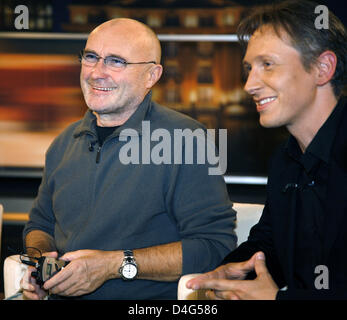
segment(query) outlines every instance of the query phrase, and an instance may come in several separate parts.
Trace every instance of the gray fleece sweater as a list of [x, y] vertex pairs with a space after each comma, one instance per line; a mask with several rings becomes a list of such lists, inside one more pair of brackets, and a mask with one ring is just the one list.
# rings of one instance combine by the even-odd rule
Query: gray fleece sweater
[[[107, 138], [102, 147], [98, 146], [96, 130], [96, 119], [92, 112], [87, 111], [83, 119], [71, 125], [55, 139], [47, 152], [43, 178], [27, 224], [24, 230], [24, 238], [31, 230], [41, 230], [53, 236], [58, 250], [60, 254], [81, 249], [119, 250], [143, 248], [182, 240], [183, 256], [183, 274], [209, 271], [214, 268], [221, 262], [225, 255], [235, 248], [236, 238], [234, 231], [235, 223], [235, 213], [229, 200], [224, 181], [222, 176], [208, 174], [209, 163], [203, 164], [124, 164], [120, 159], [120, 153], [130, 139], [141, 146], [142, 138], [142, 121], [149, 121], [151, 131], [162, 127], [172, 133], [174, 129], [195, 129], [202, 128], [201, 124], [186, 116], [157, 104], [151, 101], [151, 94], [148, 94], [130, 119]], [[164, 282], [144, 280], [124, 281], [119, 278], [108, 281], [95, 291], [80, 298], [93, 299], [176, 299], [177, 282]], [[123, 132], [130, 133], [133, 137], [124, 138]], [[151, 141], [151, 148], [159, 142]]]

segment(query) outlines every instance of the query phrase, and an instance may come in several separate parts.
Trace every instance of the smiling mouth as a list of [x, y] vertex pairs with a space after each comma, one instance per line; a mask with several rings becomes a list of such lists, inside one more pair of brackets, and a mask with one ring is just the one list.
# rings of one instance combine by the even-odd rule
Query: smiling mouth
[[92, 89], [100, 91], [107, 92], [112, 91], [116, 89], [116, 87], [98, 87], [92, 86]]
[[259, 112], [266, 108], [268, 104], [272, 102], [278, 98], [276, 97], [266, 97], [268, 98], [258, 99], [260, 100], [255, 100], [256, 105], [257, 107], [257, 111]]
[[276, 100], [276, 97], [269, 97], [267, 98], [266, 98], [256, 101], [257, 104], [261, 106], [265, 104], [273, 101]]

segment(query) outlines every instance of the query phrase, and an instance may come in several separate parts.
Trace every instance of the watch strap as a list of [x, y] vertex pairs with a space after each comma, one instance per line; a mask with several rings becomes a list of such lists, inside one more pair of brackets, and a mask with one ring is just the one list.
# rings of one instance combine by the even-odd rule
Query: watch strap
[[124, 250], [123, 253], [124, 253], [124, 257], [133, 257], [134, 255], [132, 250]]

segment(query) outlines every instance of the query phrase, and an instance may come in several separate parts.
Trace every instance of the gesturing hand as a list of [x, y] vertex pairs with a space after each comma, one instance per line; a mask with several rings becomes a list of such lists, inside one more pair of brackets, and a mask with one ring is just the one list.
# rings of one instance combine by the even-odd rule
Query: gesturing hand
[[[260, 300], [275, 299], [278, 291], [278, 287], [272, 278], [266, 267], [265, 260], [265, 256], [262, 252], [258, 252], [251, 257], [251, 259], [243, 263], [243, 269], [241, 263], [233, 263], [220, 267], [213, 271], [191, 280], [187, 284], [187, 288], [198, 289], [212, 289], [206, 293], [209, 299], [219, 299], [238, 300], [242, 299], [247, 300]], [[245, 271], [252, 267], [252, 264], [257, 275], [256, 279], [252, 280], [244, 280]], [[239, 277], [236, 276], [239, 272]]]
[[230, 263], [220, 266], [214, 270], [203, 274], [197, 277], [190, 280], [186, 283], [187, 288], [197, 290], [205, 287], [208, 280], [217, 279], [222, 279], [220, 280], [226, 279], [230, 280], [235, 279], [241, 280], [245, 278], [249, 272], [253, 271], [255, 266], [255, 254], [249, 260], [242, 262]]

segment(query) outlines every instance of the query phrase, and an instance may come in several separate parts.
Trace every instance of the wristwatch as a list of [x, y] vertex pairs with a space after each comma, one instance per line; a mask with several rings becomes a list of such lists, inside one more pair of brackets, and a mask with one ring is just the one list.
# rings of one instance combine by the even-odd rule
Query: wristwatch
[[138, 269], [136, 261], [133, 254], [132, 250], [125, 250], [124, 252], [124, 256], [122, 264], [119, 269], [119, 273], [122, 279], [125, 280], [132, 280], [136, 278], [138, 271]]

